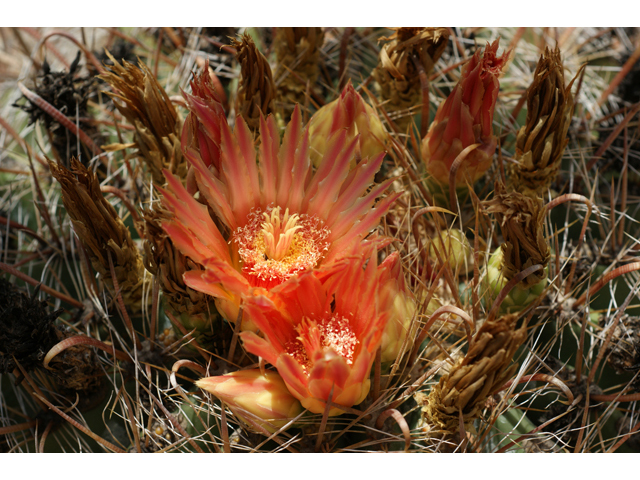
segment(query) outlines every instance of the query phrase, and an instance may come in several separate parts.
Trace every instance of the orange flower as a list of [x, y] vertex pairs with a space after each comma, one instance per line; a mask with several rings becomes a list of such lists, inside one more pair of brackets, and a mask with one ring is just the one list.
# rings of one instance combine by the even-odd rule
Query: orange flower
[[490, 166], [497, 144], [497, 139], [493, 134], [492, 121], [499, 90], [498, 77], [508, 58], [509, 52], [497, 57], [499, 39], [490, 44], [488, 42], [483, 54], [479, 48], [462, 70], [461, 78], [445, 102], [441, 104], [422, 144], [422, 153], [428, 173], [441, 185], [448, 186], [451, 167], [457, 156], [466, 148], [476, 144], [480, 145], [468, 154], [456, 174], [456, 187], [464, 186], [467, 178], [473, 183], [478, 180]]
[[[329, 396], [334, 403], [349, 407], [359, 404], [364, 400], [370, 389], [370, 371], [389, 317], [389, 308], [393, 300], [390, 295], [378, 294], [386, 275], [377, 266], [375, 245], [369, 245], [364, 251], [370, 254], [347, 258], [334, 265], [333, 271], [320, 273], [307, 272], [263, 295], [257, 295], [247, 300], [245, 306], [264, 338], [253, 332], [246, 331], [241, 334], [246, 350], [263, 358], [275, 366], [292, 394], [312, 413], [324, 413]], [[335, 407], [329, 409], [329, 415], [340, 415], [344, 411]]]
[[[390, 184], [390, 180], [371, 188], [371, 183], [382, 162], [383, 154], [362, 161], [352, 170], [348, 167], [354, 157], [358, 136], [347, 142], [345, 130], [329, 136], [321, 167], [313, 171], [309, 156], [309, 130], [303, 130], [300, 111], [296, 108], [280, 145], [280, 138], [274, 118], [261, 119], [260, 132], [261, 143], [257, 155], [252, 135], [243, 118], [238, 118], [233, 133], [222, 115], [215, 116], [220, 133], [218, 170], [213, 163], [210, 169], [196, 149], [183, 144], [186, 155], [193, 167], [201, 201], [206, 201], [216, 219], [211, 217], [208, 208], [189, 194], [176, 178], [167, 173], [167, 189], [162, 189], [164, 205], [172, 212], [174, 218], [163, 223], [164, 229], [184, 255], [205, 266], [206, 270], [185, 272], [185, 283], [192, 288], [215, 297], [218, 310], [229, 322], [237, 319], [241, 299], [256, 287], [269, 289], [286, 282], [300, 273], [310, 269], [327, 268], [342, 257], [350, 245], [359, 243], [378, 224], [380, 216], [386, 213], [399, 194], [395, 194], [385, 198], [372, 208], [376, 200]], [[195, 103], [195, 108], [209, 115], [210, 111]], [[251, 328], [250, 318], [245, 317], [243, 328]], [[199, 131], [207, 131], [211, 126], [201, 126]]]
[[235, 414], [248, 423], [256, 423], [272, 433], [283, 426], [303, 411], [299, 401], [291, 395], [280, 376], [275, 372], [268, 371], [263, 373], [258, 370], [243, 370], [220, 376], [203, 378], [196, 382], [197, 386], [209, 392], [225, 402], [233, 409]]
[[342, 129], [346, 129], [348, 142], [360, 134], [360, 139], [358, 143], [357, 156], [352, 162], [351, 167], [355, 166], [358, 160], [363, 157], [372, 158], [385, 150], [385, 141], [388, 135], [374, 109], [365, 102], [361, 95], [357, 92], [349, 81], [338, 98], [320, 109], [312, 116], [309, 122], [309, 129], [311, 141], [311, 148], [310, 153], [313, 164], [319, 166], [326, 147], [326, 139], [332, 134]]

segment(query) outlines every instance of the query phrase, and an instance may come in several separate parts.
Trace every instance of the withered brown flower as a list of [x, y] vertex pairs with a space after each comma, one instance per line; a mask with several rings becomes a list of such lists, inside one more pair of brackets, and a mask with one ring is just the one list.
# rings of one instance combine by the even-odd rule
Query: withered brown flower
[[461, 412], [465, 428], [470, 429], [473, 421], [480, 416], [488, 397], [499, 391], [517, 369], [517, 364], [511, 364], [512, 359], [517, 350], [526, 338], [526, 325], [516, 329], [517, 315], [509, 314], [496, 319], [489, 319], [480, 327], [473, 340], [466, 355], [453, 366], [449, 373], [445, 374], [427, 396], [422, 393], [416, 394], [416, 401], [421, 405], [424, 421], [442, 431], [453, 433], [459, 432], [459, 417]]
[[290, 116], [296, 103], [304, 104], [307, 90], [307, 82], [313, 90], [319, 73], [320, 50], [324, 40], [324, 31], [318, 27], [283, 27], [276, 29], [274, 44], [277, 60], [277, 67], [275, 73], [275, 79], [278, 90], [278, 99], [287, 120]]
[[527, 276], [521, 283], [527, 288], [535, 286], [547, 277], [545, 270], [550, 258], [550, 250], [544, 234], [544, 222], [546, 211], [539, 197], [530, 197], [515, 191], [508, 192], [502, 183], [496, 182], [493, 199], [484, 203], [485, 212], [494, 214], [501, 228], [504, 243], [501, 245], [503, 257], [501, 268], [502, 275], [509, 281], [520, 272], [529, 267], [537, 264], [542, 265], [542, 269]]
[[[162, 170], [166, 168], [181, 178], [185, 178], [188, 166], [182, 156], [181, 143], [182, 120], [170, 100], [167, 94], [149, 69], [141, 61], [137, 66], [124, 60], [121, 65], [111, 55], [107, 53], [113, 64], [111, 71], [99, 76], [118, 92], [105, 92], [114, 99], [114, 103], [120, 112], [135, 128], [134, 140], [139, 156], [144, 160], [155, 184], [164, 185], [165, 181]], [[105, 146], [106, 150], [122, 148], [117, 144], [112, 146]]]
[[[441, 27], [430, 28], [416, 27], [403, 27], [395, 29], [391, 36], [378, 39], [386, 42], [381, 48], [379, 62], [374, 71], [374, 77], [379, 86], [381, 103], [384, 102], [384, 109], [389, 113], [412, 112], [411, 109], [417, 107], [421, 102], [421, 85], [419, 71], [415, 63], [417, 61], [428, 75], [444, 51], [449, 37], [448, 29]], [[411, 115], [404, 115], [393, 120], [403, 132], [410, 122]]]
[[[91, 113], [88, 105], [89, 99], [95, 97], [97, 89], [97, 80], [91, 75], [80, 75], [81, 69], [80, 62], [81, 54], [79, 50], [75, 58], [69, 67], [68, 71], [53, 71], [47, 61], [43, 61], [41, 70], [36, 77], [33, 92], [62, 113], [74, 121], [78, 116], [78, 126], [93, 140], [97, 142], [101, 135], [95, 125], [90, 121]], [[29, 123], [32, 124], [39, 120], [43, 122], [50, 139], [55, 156], [66, 165], [71, 157], [79, 158], [80, 154], [84, 152], [88, 154], [85, 158], [91, 158], [91, 151], [83, 149], [78, 150], [78, 140], [74, 133], [64, 126], [40, 106], [28, 99], [24, 106], [16, 103], [12, 106], [20, 108], [29, 114]]]
[[526, 123], [517, 134], [515, 163], [512, 167], [509, 181], [511, 187], [531, 196], [543, 195], [556, 177], [561, 163], [563, 153], [568, 142], [567, 135], [574, 109], [574, 103], [571, 88], [575, 78], [565, 87], [564, 73], [560, 52], [557, 46], [554, 50], [546, 48], [537, 65], [532, 83], [527, 92], [527, 114]]
[[237, 49], [236, 57], [241, 66], [241, 75], [238, 87], [236, 101], [236, 113], [243, 117], [252, 131], [256, 132], [259, 128], [261, 112], [265, 117], [275, 111], [276, 88], [268, 61], [258, 49], [250, 35], [244, 34], [240, 40], [232, 40], [231, 45]]
[[[46, 301], [37, 300], [39, 287], [30, 296], [22, 292], [14, 285], [0, 277], [0, 373], [11, 373], [19, 366], [27, 372], [42, 368], [46, 353], [59, 342], [73, 335], [70, 331], [55, 325], [55, 321], [64, 309], [60, 309], [50, 312]], [[96, 392], [101, 385], [103, 373], [95, 353], [88, 345], [76, 345], [64, 350], [51, 361], [46, 371], [54, 378], [57, 385], [63, 390], [89, 394]], [[87, 406], [87, 400], [83, 398], [80, 405]]]
[[112, 295], [115, 291], [109, 260], [110, 254], [124, 303], [131, 313], [141, 312], [142, 306], [144, 269], [141, 257], [128, 229], [112, 205], [104, 198], [96, 175], [75, 159], [71, 159], [71, 169], [49, 161], [51, 172], [61, 185], [64, 205], [73, 225], [75, 232], [87, 251], [93, 267], [98, 273]]
[[23, 293], [14, 285], [0, 277], [0, 373], [11, 373], [17, 366], [16, 361], [28, 372], [42, 364], [42, 360], [47, 352], [58, 340], [54, 321], [64, 311], [61, 309], [48, 313], [46, 302], [37, 300], [37, 291], [30, 297]]

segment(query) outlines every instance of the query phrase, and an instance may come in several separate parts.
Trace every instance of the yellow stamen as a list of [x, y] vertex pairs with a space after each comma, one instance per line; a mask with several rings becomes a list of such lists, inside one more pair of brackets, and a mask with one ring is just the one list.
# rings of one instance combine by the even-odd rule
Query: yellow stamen
[[[307, 349], [326, 348], [331, 349], [345, 360], [348, 365], [353, 364], [356, 347], [360, 342], [358, 340], [349, 320], [338, 314], [336, 314], [331, 317], [324, 319], [319, 323], [308, 318], [303, 320], [296, 328], [300, 336], [284, 345], [285, 351], [293, 357], [302, 367], [307, 374], [312, 366], [310, 359], [314, 357], [313, 352]], [[308, 337], [311, 329], [317, 329], [319, 336], [319, 345], [313, 345], [314, 342], [305, 341], [305, 337]]]
[[245, 226], [237, 229], [233, 236], [233, 240], [238, 246], [238, 253], [243, 262], [242, 271], [253, 285], [268, 288], [281, 283], [296, 274], [308, 268], [313, 268], [322, 257], [329, 245], [326, 241], [330, 231], [319, 218], [305, 214], [290, 215], [288, 208], [281, 218], [281, 207], [273, 207], [264, 212], [257, 210], [252, 211]]
[[282, 221], [280, 219], [280, 206], [271, 210], [271, 214], [264, 212], [263, 214], [265, 221], [262, 225], [262, 231], [265, 247], [264, 252], [268, 259], [279, 261], [288, 255], [295, 233], [303, 227], [297, 224], [300, 217], [296, 214], [289, 216], [289, 212], [288, 207], [285, 211]]

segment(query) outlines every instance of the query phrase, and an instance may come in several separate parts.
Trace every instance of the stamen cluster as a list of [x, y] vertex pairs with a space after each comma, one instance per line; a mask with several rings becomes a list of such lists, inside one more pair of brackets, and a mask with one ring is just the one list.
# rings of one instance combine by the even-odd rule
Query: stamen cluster
[[288, 207], [282, 216], [280, 207], [268, 207], [265, 212], [259, 209], [253, 209], [249, 216], [249, 222], [243, 227], [239, 227], [233, 235], [233, 240], [238, 246], [238, 252], [243, 262], [242, 271], [246, 278], [255, 286], [271, 286], [279, 284], [305, 269], [314, 268], [330, 245], [326, 240], [331, 232], [318, 217], [306, 214], [290, 216]]

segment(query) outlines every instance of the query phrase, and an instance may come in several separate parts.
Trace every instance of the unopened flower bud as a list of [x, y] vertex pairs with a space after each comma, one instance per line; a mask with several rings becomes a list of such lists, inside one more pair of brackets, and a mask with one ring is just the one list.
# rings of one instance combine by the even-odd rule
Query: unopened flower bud
[[[324, 106], [312, 116], [309, 123], [310, 145], [310, 157], [316, 168], [320, 165], [327, 146], [327, 139], [336, 132], [343, 129], [347, 131], [347, 141], [351, 141], [357, 135], [361, 135], [358, 143], [359, 151], [355, 157], [364, 158], [372, 158], [385, 150], [385, 141], [388, 136], [378, 116], [372, 107], [366, 103], [362, 97], [349, 82], [342, 92], [339, 98]], [[357, 162], [355, 158], [351, 162], [352, 169]]]
[[456, 172], [455, 183], [456, 187], [466, 186], [467, 178], [471, 184], [477, 181], [490, 167], [497, 144], [497, 138], [493, 133], [493, 116], [499, 90], [498, 77], [507, 60], [509, 52], [497, 57], [498, 39], [492, 44], [487, 44], [483, 53], [479, 48], [464, 68], [459, 81], [445, 102], [441, 104], [422, 144], [422, 155], [425, 162], [427, 171], [435, 182], [446, 188], [449, 184], [449, 177], [453, 162], [464, 149], [475, 144], [480, 145], [468, 153]]
[[432, 239], [429, 251], [429, 258], [435, 263], [439, 264], [441, 261], [449, 264], [452, 270], [460, 274], [466, 274], [473, 268], [473, 249], [470, 244], [469, 241], [461, 230], [453, 228], [441, 231], [439, 235]]
[[[286, 424], [302, 412], [302, 407], [299, 401], [291, 395], [284, 382], [278, 373], [270, 371], [263, 373], [258, 369], [237, 371], [227, 375], [203, 378], [197, 381], [196, 385], [214, 395], [229, 405], [236, 415], [249, 424], [256, 423], [272, 433]], [[253, 416], [257, 417], [264, 421], [257, 421]]]

